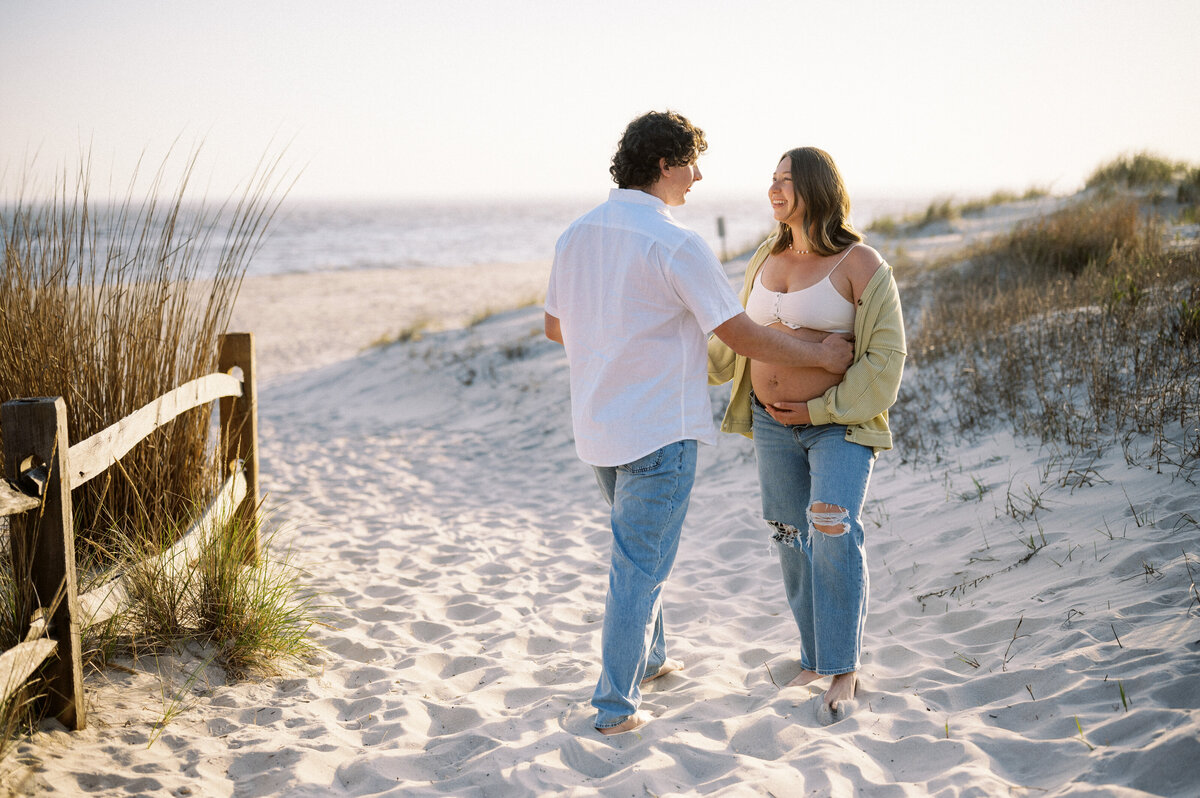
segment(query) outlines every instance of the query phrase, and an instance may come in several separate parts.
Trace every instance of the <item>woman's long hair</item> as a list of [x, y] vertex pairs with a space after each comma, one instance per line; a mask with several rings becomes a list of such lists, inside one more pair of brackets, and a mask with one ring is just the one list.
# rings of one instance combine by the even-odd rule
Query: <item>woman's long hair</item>
[[[849, 221], [850, 201], [842, 176], [832, 158], [827, 152], [815, 147], [802, 147], [787, 151], [782, 157], [789, 159], [793, 182], [794, 202], [803, 202], [804, 208], [803, 222], [806, 234], [814, 252], [826, 256], [843, 251], [847, 246], [863, 240], [862, 235], [855, 230]], [[771, 254], [779, 254], [793, 245], [793, 234], [790, 226], [780, 221]]]

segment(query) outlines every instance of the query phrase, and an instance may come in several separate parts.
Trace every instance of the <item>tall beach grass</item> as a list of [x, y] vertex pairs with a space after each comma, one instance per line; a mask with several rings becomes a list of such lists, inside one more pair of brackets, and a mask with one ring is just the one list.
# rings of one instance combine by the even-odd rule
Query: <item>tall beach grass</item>
[[[220, 335], [225, 332], [240, 283], [286, 193], [278, 159], [262, 161], [242, 192], [217, 206], [191, 198], [198, 153], [191, 154], [172, 179], [170, 156], [153, 174], [143, 196], [135, 194], [136, 174], [123, 197], [94, 199], [90, 165], [85, 157], [76, 170], [61, 173], [48, 193], [26, 190], [0, 203], [0, 244], [4, 252], [0, 279], [0, 399], [60, 395], [66, 400], [69, 442], [82, 441], [185, 382], [216, 370]], [[153, 555], [172, 545], [224, 478], [212, 413], [195, 409], [154, 432], [106, 472], [72, 493], [82, 591], [120, 571], [130, 576], [130, 603], [119, 615], [85, 634], [85, 655], [100, 666], [117, 654], [133, 655], [199, 639], [213, 646], [221, 663], [234, 675], [261, 668], [273, 654], [306, 652], [307, 600], [295, 601], [298, 572], [275, 559], [249, 569], [231, 536], [244, 540], [249, 531], [226, 525], [201, 543], [200, 556], [182, 566], [155, 570]], [[33, 598], [16, 588], [11, 569], [25, 567], [0, 554], [0, 646], [12, 646], [27, 620]], [[0, 713], [5, 739], [32, 723], [36, 679]], [[0, 526], [0, 548], [24, 533], [23, 519], [16, 515]]]
[[[265, 163], [241, 196], [213, 209], [187, 198], [196, 163], [195, 154], [185, 162], [176, 186], [167, 186], [168, 161], [155, 172], [144, 199], [135, 198], [132, 186], [122, 200], [93, 200], [89, 167], [86, 160], [77, 172], [60, 176], [49, 199], [19, 196], [5, 203], [0, 219], [3, 271], [0, 277], [0, 399], [63, 395], [68, 409], [69, 441], [82, 441], [182, 383], [215, 370], [219, 335], [224, 332], [247, 262], [261, 242], [279, 202], [276, 163]], [[191, 507], [214, 490], [217, 473], [211, 466], [210, 417], [194, 411], [158, 430], [110, 470], [73, 493], [79, 543], [85, 554], [114, 550], [107, 531], [136, 518], [139, 526], [178, 526]]]

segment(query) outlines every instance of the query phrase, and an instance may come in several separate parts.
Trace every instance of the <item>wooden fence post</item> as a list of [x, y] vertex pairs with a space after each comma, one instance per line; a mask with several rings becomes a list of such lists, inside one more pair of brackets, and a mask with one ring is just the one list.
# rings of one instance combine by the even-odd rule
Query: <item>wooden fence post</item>
[[235, 514], [245, 523], [245, 528], [255, 537], [247, 547], [247, 561], [256, 564], [261, 554], [257, 514], [260, 500], [259, 473], [257, 454], [257, 407], [254, 342], [252, 333], [228, 333], [221, 336], [219, 370], [228, 373], [236, 367], [242, 371], [242, 397], [223, 397], [219, 402], [219, 420], [222, 439], [221, 443], [224, 462], [230, 464], [238, 460], [242, 460], [247, 486], [247, 493]]
[[[21, 585], [27, 579], [37, 605], [48, 610], [47, 637], [57, 642], [57, 652], [49, 657], [45, 666], [48, 710], [68, 728], [79, 730], [87, 725], [81, 662], [80, 613], [76, 573], [66, 410], [62, 397], [11, 400], [0, 408], [4, 445], [5, 471], [11, 480], [20, 482], [26, 469], [34, 468], [38, 479], [44, 478], [41, 507], [10, 519], [14, 579], [20, 596]], [[29, 618], [21, 617], [23, 638], [28, 628]]]

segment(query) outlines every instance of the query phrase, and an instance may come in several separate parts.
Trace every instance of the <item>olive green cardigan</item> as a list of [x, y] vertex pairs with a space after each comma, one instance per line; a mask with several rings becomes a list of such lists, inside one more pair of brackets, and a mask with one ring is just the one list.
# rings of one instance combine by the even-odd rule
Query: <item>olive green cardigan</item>
[[[847, 426], [846, 439], [872, 448], [877, 452], [893, 447], [888, 421], [888, 409], [896, 400], [902, 376], [906, 345], [900, 301], [891, 266], [882, 262], [862, 294], [856, 309], [854, 329], [854, 360], [841, 382], [806, 404], [813, 424], [841, 424]], [[708, 344], [709, 385], [717, 385], [733, 380], [731, 398], [720, 430], [752, 437], [751, 384], [747, 359], [736, 353], [713, 335]], [[744, 308], [757, 274], [770, 252], [773, 237], [761, 245], [749, 262], [739, 297]]]

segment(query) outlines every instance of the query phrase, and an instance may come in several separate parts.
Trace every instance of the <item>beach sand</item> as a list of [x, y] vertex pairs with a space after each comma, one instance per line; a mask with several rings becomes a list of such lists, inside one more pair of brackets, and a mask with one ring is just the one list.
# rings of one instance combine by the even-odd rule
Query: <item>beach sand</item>
[[[525, 307], [412, 342], [362, 351], [370, 341], [427, 317], [443, 320], [524, 301], [544, 286], [546, 263], [492, 270], [298, 275], [248, 280], [236, 322], [256, 333], [263, 380], [259, 400], [263, 484], [271, 511], [275, 551], [288, 546], [325, 608], [318, 658], [276, 677], [229, 683], [199, 649], [88, 676], [90, 726], [73, 734], [50, 722], [4, 762], [4, 786], [23, 794], [221, 796], [832, 795], [836, 796], [1197, 795], [1200, 786], [1200, 594], [1200, 490], [1177, 476], [1127, 465], [1119, 445], [1086, 462], [1007, 434], [945, 444], [938, 459], [907, 463], [901, 451], [880, 456], [864, 513], [872, 588], [857, 709], [828, 728], [815, 719], [822, 685], [781, 689], [798, 671], [796, 636], [760, 512], [752, 448], [737, 435], [701, 449], [698, 478], [676, 568], [664, 594], [670, 653], [687, 667], [647, 686], [643, 705], [655, 718], [638, 732], [605, 738], [591, 726], [610, 537], [595, 479], [573, 454], [564, 353], [541, 336], [541, 307]], [[714, 410], [722, 409], [728, 388], [713, 388]], [[155, 740], [155, 726], [169, 710], [176, 714]]]

